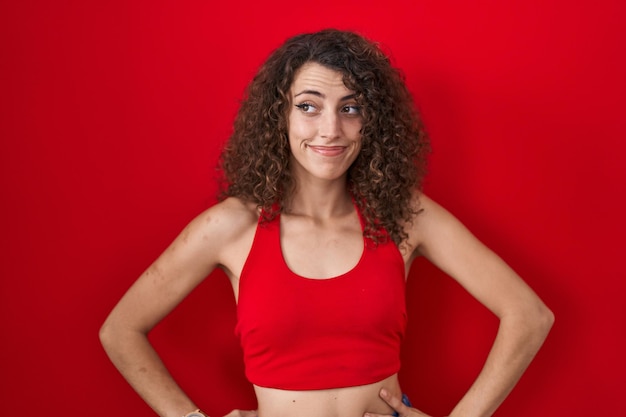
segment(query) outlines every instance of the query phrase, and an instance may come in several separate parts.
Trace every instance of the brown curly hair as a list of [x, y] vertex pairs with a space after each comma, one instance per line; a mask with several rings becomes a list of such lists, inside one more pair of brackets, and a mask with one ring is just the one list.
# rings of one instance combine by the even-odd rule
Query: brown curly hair
[[289, 39], [269, 56], [249, 86], [234, 123], [234, 131], [221, 154], [220, 167], [224, 177], [220, 199], [235, 196], [254, 203], [265, 211], [267, 222], [283, 209], [285, 199], [296, 186], [290, 170], [290, 150], [288, 140], [288, 112], [291, 104], [290, 89], [296, 73], [305, 63], [313, 62], [342, 73], [344, 85], [356, 93], [356, 100], [362, 109], [362, 147], [357, 158], [348, 171], [348, 187], [365, 220], [364, 235], [377, 243], [385, 239], [384, 229], [399, 247], [407, 237], [402, 225], [411, 219], [418, 209], [411, 202], [413, 191], [420, 188], [424, 174], [429, 144], [419, 116], [401, 73], [391, 65], [389, 59], [376, 44], [353, 32], [328, 29], [314, 33], [297, 35]]

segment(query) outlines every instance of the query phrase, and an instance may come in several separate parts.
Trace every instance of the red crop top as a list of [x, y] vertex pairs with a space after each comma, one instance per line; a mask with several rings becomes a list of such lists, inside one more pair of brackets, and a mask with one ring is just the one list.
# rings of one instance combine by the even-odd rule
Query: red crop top
[[288, 390], [317, 390], [362, 385], [377, 382], [398, 372], [400, 365], [400, 348], [406, 325], [404, 261], [392, 240], [376, 246], [364, 241], [364, 250], [358, 264], [346, 274], [327, 279], [313, 279], [301, 277], [290, 270], [283, 259], [280, 243], [280, 219], [278, 215], [271, 223], [258, 225], [252, 246], [240, 277], [236, 332], [242, 344], [247, 378], [255, 385]]

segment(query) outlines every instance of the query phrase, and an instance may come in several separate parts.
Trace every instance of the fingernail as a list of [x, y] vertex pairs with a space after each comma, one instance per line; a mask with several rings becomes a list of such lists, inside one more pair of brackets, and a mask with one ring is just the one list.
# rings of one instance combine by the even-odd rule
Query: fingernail
[[382, 388], [384, 389], [381, 389], [381, 392], [380, 392], [382, 396], [387, 397], [388, 395], [388, 391], [387, 393], [386, 389]]

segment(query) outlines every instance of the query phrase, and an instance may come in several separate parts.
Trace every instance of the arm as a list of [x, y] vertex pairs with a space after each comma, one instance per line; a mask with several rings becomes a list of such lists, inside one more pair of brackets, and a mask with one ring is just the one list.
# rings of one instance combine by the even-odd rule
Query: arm
[[409, 234], [417, 253], [424, 256], [457, 281], [472, 295], [499, 318], [500, 322], [496, 338], [482, 370], [469, 390], [453, 410], [449, 417], [475, 417], [491, 416], [515, 385], [544, 341], [554, 321], [553, 314], [539, 298], [507, 264], [478, 240], [453, 216], [443, 208], [422, 194], [419, 200], [423, 211], [410, 227]]
[[147, 337], [150, 330], [173, 309], [217, 266], [223, 263], [225, 248], [235, 244], [250, 217], [234, 211], [231, 203], [221, 203], [203, 213], [191, 222], [165, 251], [136, 281], [110, 313], [100, 331], [100, 338], [107, 353], [114, 364], [139, 395], [162, 417], [179, 417], [197, 408], [175, 382], [150, 344]]

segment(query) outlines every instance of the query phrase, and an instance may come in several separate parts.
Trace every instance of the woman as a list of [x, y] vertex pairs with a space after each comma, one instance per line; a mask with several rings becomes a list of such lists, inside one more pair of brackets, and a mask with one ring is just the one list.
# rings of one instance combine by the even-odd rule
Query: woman
[[409, 405], [398, 382], [400, 344], [405, 329], [404, 284], [413, 259], [424, 256], [456, 280], [501, 320], [497, 336], [482, 372], [449, 416], [490, 416], [513, 387], [545, 339], [554, 319], [551, 312], [521, 279], [447, 211], [419, 191], [428, 144], [405, 83], [376, 45], [351, 32], [327, 30], [293, 37], [271, 55], [252, 82], [236, 119], [234, 132], [221, 158], [226, 185], [220, 202], [195, 218], [118, 302], [101, 329], [101, 340], [112, 361], [134, 388], [161, 417], [204, 416], [175, 383], [149, 343], [146, 334], [215, 268], [222, 268], [229, 278], [238, 304], [237, 332], [241, 338], [248, 379], [253, 383], [258, 402], [257, 411], [234, 410], [227, 416], [293, 417], [427, 416]]

